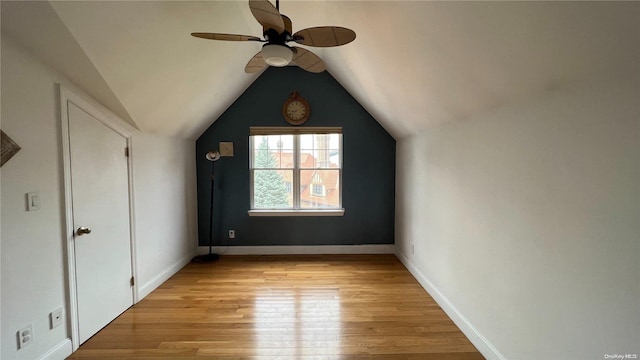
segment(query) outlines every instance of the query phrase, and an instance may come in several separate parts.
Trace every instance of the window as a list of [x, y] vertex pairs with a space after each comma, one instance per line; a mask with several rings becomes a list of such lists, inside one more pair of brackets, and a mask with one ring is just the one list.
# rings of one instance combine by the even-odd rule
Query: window
[[341, 190], [342, 156], [342, 128], [250, 128], [250, 157], [249, 162], [251, 177], [251, 206], [250, 215], [342, 215]]
[[312, 183], [311, 194], [311, 195], [316, 196], [320, 196], [324, 197], [325, 195], [325, 189], [324, 185], [314, 183], [313, 185]]

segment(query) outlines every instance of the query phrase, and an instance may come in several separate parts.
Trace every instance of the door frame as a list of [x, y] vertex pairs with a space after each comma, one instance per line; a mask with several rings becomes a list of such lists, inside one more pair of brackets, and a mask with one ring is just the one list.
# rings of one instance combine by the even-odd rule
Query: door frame
[[[64, 202], [65, 214], [64, 235], [67, 259], [67, 282], [69, 299], [67, 304], [68, 324], [70, 328], [72, 346], [74, 353], [80, 345], [76, 272], [76, 261], [73, 216], [73, 204], [71, 174], [71, 149], [69, 133], [68, 102], [72, 103], [112, 130], [125, 138], [129, 154], [127, 158], [127, 165], [129, 208], [129, 224], [131, 264], [132, 276], [137, 279], [135, 243], [134, 198], [132, 148], [133, 138], [132, 133], [123, 126], [123, 121], [109, 111], [101, 109], [73, 92], [59, 83], [60, 107], [62, 139], [63, 179], [64, 187]], [[133, 304], [138, 303], [138, 286], [135, 280], [132, 289]]]

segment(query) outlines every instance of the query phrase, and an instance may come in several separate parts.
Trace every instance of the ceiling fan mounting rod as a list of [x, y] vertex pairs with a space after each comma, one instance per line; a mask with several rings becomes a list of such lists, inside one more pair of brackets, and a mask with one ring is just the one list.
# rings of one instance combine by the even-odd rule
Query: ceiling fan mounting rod
[[279, 12], [279, 0], [276, 0], [276, 8]]

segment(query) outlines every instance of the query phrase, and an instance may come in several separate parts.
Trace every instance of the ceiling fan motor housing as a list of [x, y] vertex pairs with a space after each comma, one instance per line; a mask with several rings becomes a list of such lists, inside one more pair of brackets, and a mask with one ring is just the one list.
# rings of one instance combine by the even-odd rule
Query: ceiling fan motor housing
[[[286, 25], [285, 29], [282, 33], [278, 33], [278, 31], [274, 29], [270, 28], [269, 29], [263, 28], [263, 35], [266, 41], [270, 44], [275, 44], [284, 45], [286, 42], [294, 40], [291, 34], [291, 23], [290, 19], [287, 23], [285, 20], [285, 25]], [[283, 15], [283, 19], [289, 19], [287, 17]]]

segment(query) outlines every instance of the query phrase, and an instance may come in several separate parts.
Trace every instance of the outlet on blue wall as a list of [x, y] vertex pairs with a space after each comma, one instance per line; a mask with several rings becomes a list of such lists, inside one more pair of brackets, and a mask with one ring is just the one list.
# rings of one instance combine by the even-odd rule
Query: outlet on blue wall
[[[328, 245], [394, 244], [395, 169], [395, 141], [327, 71], [317, 74], [307, 72], [296, 67], [273, 68], [269, 67], [196, 141], [199, 246], [208, 245], [210, 218], [214, 221], [213, 246]], [[253, 126], [289, 126], [282, 116], [281, 106], [293, 91], [297, 91], [311, 105], [311, 117], [303, 126], [341, 126], [343, 130], [343, 144], [342, 201], [345, 212], [342, 217], [250, 217], [249, 128]], [[220, 141], [234, 142], [234, 157], [224, 157], [214, 163], [207, 161], [204, 156], [208, 151], [217, 149]], [[215, 163], [214, 213], [210, 214], [211, 165]], [[228, 232], [231, 228], [237, 232], [235, 240], [228, 240]]]

